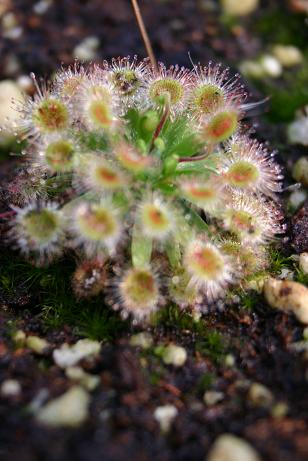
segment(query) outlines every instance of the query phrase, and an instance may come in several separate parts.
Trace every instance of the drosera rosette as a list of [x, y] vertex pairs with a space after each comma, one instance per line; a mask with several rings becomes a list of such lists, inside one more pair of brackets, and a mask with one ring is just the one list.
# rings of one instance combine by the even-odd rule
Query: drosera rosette
[[104, 130], [111, 131], [119, 120], [120, 100], [117, 94], [113, 89], [113, 85], [109, 82], [105, 73], [99, 72], [98, 68], [94, 67], [93, 73], [89, 74], [87, 79], [82, 82], [78, 96], [79, 102], [78, 107], [80, 111], [80, 121], [90, 130]]
[[147, 198], [142, 200], [138, 206], [136, 214], [136, 222], [140, 227], [143, 234], [147, 237], [154, 240], [162, 242], [169, 238], [175, 230], [176, 226], [176, 214], [171, 205], [168, 201], [163, 199], [157, 194], [150, 194]]
[[280, 207], [271, 200], [268, 200], [263, 197], [250, 194], [246, 194], [242, 192], [231, 193], [222, 213], [223, 225], [227, 230], [238, 237], [243, 244], [264, 244], [274, 240], [278, 234], [284, 233], [286, 227], [282, 223], [283, 219], [283, 215]]
[[111, 61], [111, 65], [108, 61], [104, 61], [103, 67], [109, 81], [113, 86], [114, 90], [121, 99], [121, 109], [123, 113], [129, 108], [137, 106], [141, 104], [146, 79], [150, 71], [149, 61], [147, 58], [139, 62], [136, 54], [131, 60], [129, 56], [114, 58]]
[[57, 136], [50, 138], [46, 138], [39, 142], [38, 146], [35, 150], [35, 156], [33, 159], [33, 163], [37, 162], [38, 166], [45, 170], [47, 170], [52, 174], [65, 174], [73, 171], [77, 164], [78, 160], [78, 146], [74, 140], [68, 136]]
[[94, 257], [102, 253], [109, 255], [114, 254], [118, 242], [121, 236], [123, 227], [120, 221], [119, 211], [115, 209], [110, 200], [103, 199], [98, 202], [82, 201], [74, 207], [69, 217], [70, 223], [70, 230], [72, 237], [71, 244], [76, 248], [82, 247], [85, 254], [90, 257]]
[[200, 119], [204, 117], [212, 114], [223, 108], [228, 104], [232, 103], [236, 107], [240, 107], [243, 105], [247, 95], [244, 90], [243, 85], [239, 83], [239, 74], [230, 77], [230, 72], [228, 68], [223, 69], [221, 64], [213, 64], [211, 61], [208, 66], [194, 65], [194, 86], [190, 95], [189, 106], [196, 119]]
[[266, 246], [284, 231], [283, 218], [277, 197], [281, 189], [282, 174], [273, 154], [244, 131], [241, 121], [249, 104], [245, 104], [246, 95], [237, 77], [229, 77], [229, 71], [212, 64], [207, 67], [195, 66], [189, 69], [159, 64], [157, 68], [147, 60], [125, 57], [85, 68], [75, 63], [72, 68], [58, 72], [53, 82], [26, 103], [23, 112], [22, 130], [26, 127], [29, 143], [25, 150], [27, 162], [44, 178], [42, 189], [49, 200], [45, 204], [32, 202], [23, 209], [16, 209], [16, 216], [12, 223], [10, 235], [25, 256], [39, 264], [48, 263], [64, 251], [77, 255], [78, 264], [71, 281], [76, 297], [104, 296], [110, 306], [136, 322], [148, 322], [161, 307], [169, 302], [176, 303], [183, 309], [206, 312], [209, 304], [221, 303], [233, 287], [241, 284], [241, 280], [263, 269], [267, 265]]
[[59, 95], [60, 98], [65, 100], [70, 101], [77, 95], [81, 85], [87, 80], [89, 72], [90, 72], [89, 68], [85, 68], [83, 65], [76, 61], [73, 66], [69, 66], [68, 68], [61, 68], [61, 70], [56, 73], [53, 79], [53, 85], [55, 93]]
[[186, 270], [191, 277], [189, 282], [189, 286], [195, 287], [199, 293], [203, 293], [207, 302], [211, 302], [223, 296], [227, 287], [235, 282], [235, 267], [230, 256], [224, 253], [218, 246], [207, 240], [196, 236], [186, 247], [183, 259], [183, 264]]
[[176, 116], [180, 115], [187, 110], [188, 101], [193, 85], [193, 75], [192, 71], [177, 65], [167, 68], [163, 63], [159, 63], [157, 69], [152, 68], [146, 77], [146, 81], [144, 87], [144, 101], [147, 106], [159, 109], [167, 105], [170, 111], [170, 115], [173, 119]]
[[223, 209], [225, 196], [224, 185], [219, 176], [215, 174], [211, 174], [205, 181], [204, 176], [183, 178], [179, 182], [179, 187], [185, 199], [200, 208], [206, 213], [213, 214], [217, 214], [222, 207]]
[[270, 152], [259, 142], [244, 135], [240, 136], [236, 136], [226, 143], [226, 155], [220, 156], [218, 168], [219, 173], [223, 176], [223, 180], [231, 189], [251, 193], [261, 193], [267, 196], [275, 197], [275, 193], [283, 191], [281, 182], [283, 178], [280, 165], [274, 161], [275, 152]]
[[130, 179], [126, 173], [110, 156], [106, 158], [105, 156], [100, 153], [84, 153], [80, 160], [78, 167], [75, 169], [74, 182], [74, 186], [79, 192], [92, 191], [102, 195], [119, 191], [128, 186]]
[[12, 207], [16, 213], [11, 225], [9, 235], [16, 243], [16, 247], [35, 264], [39, 266], [51, 262], [62, 253], [65, 241], [64, 224], [63, 214], [59, 209], [57, 203], [47, 202], [34, 202], [23, 208]]
[[148, 321], [151, 317], [165, 302], [160, 290], [161, 290], [158, 273], [147, 265], [136, 267], [132, 267], [126, 270], [120, 275], [114, 278], [111, 285], [112, 294], [110, 296], [109, 302], [114, 310], [121, 310], [121, 316], [125, 319], [131, 315], [135, 322], [141, 322]]
[[267, 248], [263, 246], [249, 245], [244, 245], [234, 237], [232, 238], [223, 238], [220, 242], [220, 247], [223, 252], [228, 255], [232, 257], [236, 264], [237, 269], [239, 273], [241, 278], [246, 278], [256, 273], [258, 273], [267, 269], [269, 265], [269, 256]]
[[27, 98], [24, 102], [16, 103], [16, 109], [20, 114], [20, 120], [16, 130], [22, 139], [34, 140], [65, 134], [69, 128], [72, 120], [73, 113], [71, 104], [64, 101], [57, 93], [52, 90], [52, 85], [42, 82], [38, 83], [34, 74], [32, 72], [31, 77], [35, 86], [36, 92], [33, 98]]

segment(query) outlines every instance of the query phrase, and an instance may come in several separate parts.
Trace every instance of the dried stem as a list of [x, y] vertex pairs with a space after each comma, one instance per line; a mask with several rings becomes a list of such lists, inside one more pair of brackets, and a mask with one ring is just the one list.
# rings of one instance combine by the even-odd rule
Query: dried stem
[[156, 128], [151, 142], [149, 151], [151, 152], [154, 146], [154, 143], [160, 134], [169, 116], [170, 112], [170, 99], [169, 95], [166, 95], [167, 97], [162, 116]]
[[133, 8], [136, 19], [142, 38], [149, 58], [155, 70], [157, 70], [157, 63], [152, 47], [149, 37], [146, 30], [145, 26], [139, 6], [137, 0], [131, 0], [132, 8]]

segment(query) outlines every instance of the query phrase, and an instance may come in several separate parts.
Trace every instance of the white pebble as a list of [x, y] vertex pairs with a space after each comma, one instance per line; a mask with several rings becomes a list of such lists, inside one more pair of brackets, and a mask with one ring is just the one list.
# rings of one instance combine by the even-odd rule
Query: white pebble
[[235, 359], [234, 355], [230, 354], [227, 354], [225, 357], [224, 361], [226, 366], [228, 367], [232, 367], [235, 366]]
[[244, 75], [248, 77], [259, 79], [263, 77], [265, 73], [263, 68], [261, 64], [258, 62], [251, 60], [246, 60], [241, 63], [240, 67], [240, 72]]
[[273, 395], [269, 389], [260, 383], [254, 382], [250, 387], [248, 393], [248, 399], [252, 405], [259, 407], [270, 408], [273, 403], [274, 400]]
[[306, 251], [305, 253], [301, 253], [299, 257], [299, 267], [302, 271], [304, 274], [308, 274], [308, 254]]
[[222, 392], [216, 391], [206, 391], [204, 394], [203, 399], [205, 403], [209, 406], [212, 406], [220, 402], [224, 399], [224, 395]]
[[140, 347], [145, 350], [145, 349], [149, 349], [153, 344], [153, 339], [151, 334], [146, 332], [141, 332], [132, 336], [130, 340], [130, 345], [134, 346], [135, 347]]
[[52, 4], [52, 0], [41, 0], [33, 5], [33, 10], [36, 14], [41, 15], [45, 14], [49, 8]]
[[231, 434], [221, 434], [215, 441], [206, 459], [208, 461], [260, 461], [260, 457], [256, 451], [248, 442], [243, 439], [238, 437]]
[[180, 367], [184, 365], [186, 361], [187, 357], [187, 353], [185, 349], [183, 347], [170, 344], [170, 345], [166, 347], [163, 353], [163, 360], [165, 364], [172, 365], [176, 367]]
[[292, 143], [297, 144], [301, 144], [305, 146], [308, 146], [308, 117], [307, 115], [305, 116], [301, 116], [290, 124], [287, 132], [289, 141]]
[[39, 355], [44, 353], [48, 347], [49, 345], [49, 343], [44, 339], [37, 336], [31, 336], [31, 335], [26, 338], [26, 347], [27, 347]]
[[224, 13], [236, 16], [244, 16], [252, 13], [258, 8], [259, 4], [259, 0], [221, 0], [221, 5], [224, 12]]
[[0, 126], [2, 129], [0, 134], [2, 138], [3, 137], [9, 138], [12, 137], [12, 133], [10, 131], [10, 127], [8, 126], [19, 121], [21, 116], [14, 105], [13, 101], [24, 102], [24, 97], [22, 93], [16, 83], [12, 80], [4, 80], [0, 82]]
[[277, 58], [281, 65], [285, 67], [292, 67], [302, 63], [303, 61], [303, 56], [301, 52], [297, 47], [290, 45], [282, 45], [278, 44], [280, 45], [275, 45], [272, 49], [272, 51], [273, 55]]
[[13, 397], [19, 395], [21, 391], [21, 387], [20, 383], [16, 380], [12, 379], [8, 379], [4, 381], [3, 381], [0, 388], [0, 394], [4, 397]]
[[282, 268], [278, 276], [279, 279], [286, 280], [293, 280], [294, 278], [294, 272], [291, 270], [287, 268]]
[[298, 159], [294, 165], [292, 172], [292, 176], [296, 181], [301, 183], [304, 187], [308, 187], [308, 156], [303, 156]]
[[5, 32], [10, 30], [18, 26], [18, 21], [16, 15], [12, 12], [7, 12], [2, 18], [1, 24], [3, 29]]
[[280, 280], [272, 278], [268, 278], [265, 282], [264, 287], [264, 295], [269, 305], [274, 308], [289, 312], [293, 312], [299, 321], [305, 324], [308, 324], [308, 288], [301, 284], [293, 281], [285, 280]]
[[73, 53], [74, 57], [82, 61], [90, 61], [96, 58], [96, 52], [100, 44], [99, 40], [97, 37], [93, 36], [88, 36], [90, 37], [87, 37], [74, 48]]
[[159, 424], [162, 432], [166, 433], [169, 431], [172, 424], [178, 413], [178, 412], [177, 408], [173, 405], [167, 404], [169, 405], [160, 406], [155, 409], [154, 413], [154, 417]]
[[98, 376], [87, 373], [80, 367], [76, 366], [72, 366], [74, 367], [68, 367], [65, 371], [67, 377], [72, 380], [79, 383], [82, 386], [89, 391], [93, 390], [99, 385], [100, 381], [100, 377]]
[[65, 343], [60, 348], [53, 351], [53, 358], [55, 362], [59, 367], [64, 368], [70, 367], [76, 365], [79, 361], [83, 359], [95, 356], [99, 353], [101, 346], [99, 342], [88, 339], [81, 339], [71, 346]]
[[17, 330], [14, 334], [12, 339], [17, 347], [22, 347], [25, 345], [26, 339], [26, 335], [24, 331], [22, 330]]
[[292, 208], [296, 210], [297, 209], [304, 203], [307, 198], [307, 192], [304, 190], [300, 189], [292, 192], [289, 197], [289, 204]]
[[90, 401], [90, 396], [81, 386], [73, 386], [71, 389], [59, 397], [49, 402], [37, 412], [36, 417], [37, 421], [52, 427], [78, 427], [88, 418], [88, 409]]
[[281, 76], [282, 72], [282, 67], [279, 61], [273, 56], [268, 54], [269, 55], [263, 55], [260, 60], [260, 64], [267, 75], [273, 78], [276, 78]]

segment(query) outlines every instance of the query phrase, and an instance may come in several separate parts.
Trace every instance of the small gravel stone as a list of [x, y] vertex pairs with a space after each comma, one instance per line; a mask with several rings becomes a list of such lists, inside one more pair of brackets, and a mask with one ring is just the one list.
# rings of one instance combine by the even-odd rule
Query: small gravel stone
[[34, 12], [39, 15], [42, 15], [46, 13], [51, 5], [52, 5], [52, 0], [41, 0], [34, 4], [33, 9]]
[[153, 344], [153, 338], [151, 334], [146, 332], [141, 332], [132, 336], [130, 340], [130, 344], [135, 347], [140, 347], [145, 350], [150, 348]]
[[90, 61], [96, 58], [96, 52], [100, 44], [98, 37], [92, 36], [88, 36], [90, 37], [87, 37], [81, 42], [77, 45], [73, 51], [73, 54], [75, 58], [80, 60], [83, 61]]
[[90, 396], [81, 386], [74, 386], [64, 394], [57, 398], [49, 402], [39, 410], [36, 416], [37, 421], [43, 424], [53, 427], [78, 427], [88, 418], [88, 409], [90, 401]]
[[101, 344], [99, 342], [88, 339], [81, 339], [71, 346], [65, 343], [60, 348], [53, 351], [53, 358], [55, 362], [59, 367], [64, 368], [70, 367], [75, 365], [82, 359], [96, 356], [99, 352], [101, 348]]
[[180, 367], [184, 365], [186, 361], [187, 357], [187, 353], [185, 349], [183, 347], [170, 344], [172, 345], [167, 346], [164, 351], [163, 354], [163, 359], [164, 363], [168, 365], [172, 365], [176, 367]]
[[300, 182], [303, 186], [308, 187], [308, 156], [304, 156], [304, 157], [299, 158], [296, 162], [293, 168], [292, 173], [293, 178], [298, 182]]
[[13, 104], [13, 100], [18, 101], [23, 101], [24, 97], [20, 89], [16, 83], [12, 80], [3, 80], [0, 84], [0, 125], [1, 129], [0, 134], [0, 138], [11, 139], [13, 135], [9, 128], [5, 128], [10, 126], [16, 122], [20, 119], [20, 114], [15, 109]]
[[178, 412], [177, 408], [173, 405], [163, 405], [165, 406], [160, 406], [155, 409], [154, 413], [154, 417], [159, 424], [162, 432], [166, 433], [170, 430], [172, 423], [176, 417], [178, 413]]
[[24, 331], [22, 330], [17, 330], [14, 334], [12, 339], [17, 347], [22, 347], [25, 345], [26, 341], [26, 335]]
[[282, 67], [280, 63], [274, 56], [270, 55], [263, 55], [260, 60], [260, 64], [264, 70], [265, 73], [269, 76], [273, 78], [277, 78], [281, 76], [282, 72]]
[[234, 355], [230, 354], [227, 354], [225, 357], [224, 361], [226, 366], [232, 368], [230, 367], [234, 367], [235, 363], [235, 359]]
[[244, 60], [240, 65], [240, 72], [244, 75], [248, 77], [256, 78], [257, 79], [261, 79], [265, 74], [264, 70], [262, 66], [259, 62], [251, 60]]
[[224, 399], [224, 395], [222, 392], [216, 391], [206, 391], [204, 394], [203, 400], [208, 406], [212, 406], [220, 402]]
[[287, 132], [288, 138], [291, 143], [298, 144], [296, 143], [301, 144], [305, 146], [308, 146], [308, 115], [301, 115], [289, 125]]
[[248, 394], [248, 399], [250, 403], [254, 406], [259, 407], [269, 408], [272, 406], [274, 399], [273, 395], [269, 389], [263, 385], [259, 383], [252, 383], [252, 384], [249, 389]]
[[0, 388], [0, 394], [4, 397], [14, 397], [20, 394], [21, 390], [21, 386], [19, 382], [16, 380], [12, 379], [8, 379], [4, 381], [3, 381]]
[[304, 274], [308, 274], [308, 252], [303, 252], [305, 253], [301, 253], [299, 257], [299, 267], [302, 271]]
[[264, 294], [267, 301], [271, 307], [277, 308], [289, 312], [293, 312], [299, 321], [305, 324], [308, 324], [308, 289], [303, 285], [299, 283], [287, 280], [281, 280], [270, 278], [266, 280], [264, 287]]
[[218, 437], [215, 441], [205, 461], [260, 461], [260, 457], [254, 448], [247, 442], [243, 439], [235, 436], [231, 434], [223, 434]]
[[290, 194], [288, 203], [290, 207], [294, 210], [296, 210], [304, 203], [307, 198], [307, 193], [305, 190], [301, 189], [293, 191], [291, 194]]
[[243, 16], [248, 15], [252, 13], [258, 8], [259, 4], [259, 0], [221, 0], [221, 5], [224, 12], [225, 13], [230, 15], [239, 16]]
[[77, 382], [82, 386], [89, 391], [93, 390], [99, 385], [100, 381], [100, 377], [87, 373], [80, 367], [74, 366], [76, 367], [68, 367], [65, 372], [67, 377], [72, 380]]
[[37, 336], [28, 336], [26, 339], [26, 344], [25, 342], [26, 347], [27, 347], [36, 353], [40, 355], [45, 353], [46, 349], [49, 347], [49, 343], [44, 339]]
[[285, 67], [292, 67], [301, 64], [303, 61], [303, 56], [301, 52], [297, 47], [290, 45], [282, 45], [278, 44], [278, 45], [273, 46], [272, 51], [273, 55], [277, 58], [281, 65]]
[[294, 272], [291, 270], [287, 268], [283, 268], [278, 275], [278, 278], [282, 280], [293, 280], [294, 278]]
[[273, 406], [271, 410], [271, 414], [273, 418], [279, 419], [280, 418], [284, 418], [288, 413], [289, 409], [288, 405], [284, 402], [279, 402]]

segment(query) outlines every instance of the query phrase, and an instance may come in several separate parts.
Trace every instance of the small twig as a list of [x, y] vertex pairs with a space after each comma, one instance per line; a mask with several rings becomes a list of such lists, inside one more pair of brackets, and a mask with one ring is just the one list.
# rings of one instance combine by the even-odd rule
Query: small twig
[[157, 70], [157, 63], [153, 50], [149, 37], [146, 30], [145, 26], [139, 6], [137, 0], [131, 0], [132, 7], [134, 12], [139, 29], [146, 49], [149, 58], [155, 70]]

